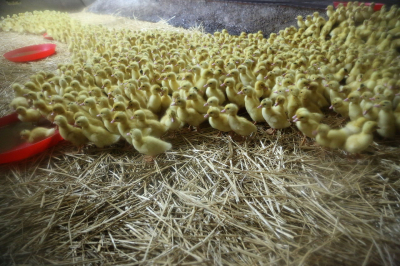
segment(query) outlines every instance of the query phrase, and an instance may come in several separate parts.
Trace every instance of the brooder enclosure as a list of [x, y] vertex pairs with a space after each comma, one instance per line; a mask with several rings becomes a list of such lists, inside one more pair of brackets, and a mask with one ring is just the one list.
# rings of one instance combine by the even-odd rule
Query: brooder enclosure
[[[125, 140], [100, 148], [92, 140], [79, 149], [66, 140], [24, 161], [0, 165], [0, 240], [1, 260], [4, 265], [109, 265], [399, 265], [400, 148], [398, 131], [392, 136], [382, 137], [382, 128], [395, 126], [398, 118], [399, 76], [399, 8], [389, 2], [380, 12], [354, 2], [347, 6], [324, 10], [310, 2], [310, 8], [261, 3], [238, 3], [234, 1], [150, 1], [139, 4], [135, 1], [116, 1], [113, 8], [98, 0], [81, 12], [37, 11], [22, 12], [24, 1], [12, 7], [15, 13], [5, 14], [1, 21], [0, 53], [33, 44], [52, 43], [57, 45], [56, 54], [40, 60], [20, 64], [0, 58], [0, 115], [4, 116], [15, 111], [8, 105], [18, 96], [12, 84], [19, 83], [26, 93], [44, 94], [47, 105], [59, 95], [66, 107], [71, 102], [83, 103], [82, 110], [91, 114], [84, 102], [97, 90], [101, 91], [97, 105], [105, 98], [112, 109], [117, 102], [137, 100], [124, 89], [134, 83], [136, 92], [158, 84], [173, 96], [172, 104], [201, 93], [204, 102], [213, 97], [225, 97], [225, 103], [217, 110], [228, 109], [225, 105], [238, 99], [228, 93], [232, 81], [234, 91], [263, 107], [259, 112], [244, 103], [238, 115], [252, 123], [259, 114], [263, 120], [256, 123], [256, 132], [247, 137], [214, 129], [210, 117], [195, 130], [186, 125], [175, 132], [168, 131], [160, 138], [173, 147], [149, 161]], [[296, 117], [289, 116], [294, 99], [298, 99], [299, 106], [320, 114], [312, 116], [313, 136], [305, 138], [298, 121], [303, 115], [295, 110]], [[361, 114], [332, 107], [337, 97], [343, 102], [354, 95], [365, 101], [370, 94], [369, 108], [361, 109]], [[291, 122], [286, 128], [273, 130], [276, 124], [269, 114], [266, 121], [262, 111], [270, 102]], [[387, 100], [393, 105], [389, 113], [395, 118], [385, 125], [378, 109]], [[363, 125], [375, 120], [381, 131], [358, 135]], [[184, 75], [190, 74], [187, 95], [166, 77], [173, 72], [180, 87], [185, 87]], [[215, 79], [222, 94], [207, 95], [209, 79]], [[372, 143], [355, 154], [349, 151], [359, 147], [357, 140], [369, 137]], [[240, 17], [252, 13], [260, 28], [248, 28], [253, 24]], [[323, 135], [326, 126], [338, 136], [327, 140]], [[56, 93], [41, 91], [44, 82], [49, 82]], [[339, 148], [332, 145], [342, 138], [339, 132], [348, 132]], [[174, 22], [174, 16], [182, 16], [181, 9], [189, 10], [186, 17]], [[211, 71], [210, 77], [199, 86], [202, 74]], [[84, 89], [72, 90], [73, 81], [78, 81]], [[43, 32], [48, 33], [55, 40], [43, 40]], [[105, 80], [109, 80], [112, 86], [109, 92]], [[164, 114], [155, 112], [161, 122]], [[138, 65], [137, 73], [133, 71], [131, 65]], [[67, 82], [63, 92], [61, 78]], [[309, 94], [323, 97], [309, 99]], [[239, 73], [245, 65], [248, 72]], [[102, 70], [107, 76], [101, 81]]]

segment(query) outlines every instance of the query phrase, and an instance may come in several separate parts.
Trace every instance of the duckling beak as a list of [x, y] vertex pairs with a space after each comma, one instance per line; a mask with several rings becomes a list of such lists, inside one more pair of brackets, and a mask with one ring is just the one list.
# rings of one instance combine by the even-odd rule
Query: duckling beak
[[223, 87], [227, 84], [224, 83], [223, 82], [220, 86], [221, 87]]
[[260, 105], [256, 107], [259, 109], [262, 108], [262, 105]]
[[237, 93], [238, 95], [243, 94], [243, 91], [240, 91]]
[[209, 116], [209, 114], [205, 114], [204, 117], [204, 118], [208, 118]]
[[329, 109], [333, 109], [333, 105], [332, 104], [329, 108]]
[[286, 88], [285, 92], [289, 92], [291, 90], [287, 89]]
[[205, 88], [209, 85], [207, 84], [206, 84], [202, 87]]
[[130, 136], [131, 135], [129, 131], [128, 133], [125, 134], [128, 136]]
[[278, 102], [277, 101], [274, 105], [274, 106], [278, 106]]
[[297, 118], [292, 121], [295, 122], [299, 121], [299, 119]]
[[175, 121], [175, 120], [172, 116], [171, 118], [171, 122], [174, 123]]
[[98, 114], [95, 116], [99, 117], [102, 115]]
[[347, 98], [342, 101], [348, 102], [349, 100], [349, 98]]
[[221, 113], [225, 113], [226, 111], [226, 109], [221, 110]]
[[169, 106], [176, 106], [176, 103], [174, 102]]
[[382, 106], [381, 105], [377, 104], [373, 106], [376, 107], [378, 108]]
[[110, 121], [110, 123], [114, 123], [116, 121], [114, 119]]
[[207, 102], [203, 105], [204, 107], [208, 106], [208, 104]]
[[294, 115], [292, 118], [294, 121], [297, 117], [297, 115]]
[[319, 131], [315, 130], [311, 132], [313, 133], [312, 134], [315, 136], [319, 133], [317, 132]]

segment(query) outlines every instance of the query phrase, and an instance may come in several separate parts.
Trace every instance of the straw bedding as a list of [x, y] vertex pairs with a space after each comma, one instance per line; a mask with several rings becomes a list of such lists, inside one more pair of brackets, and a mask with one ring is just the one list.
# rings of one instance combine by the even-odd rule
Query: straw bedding
[[[213, 128], [206, 128], [200, 133], [184, 132], [175, 139], [168, 139], [173, 145], [173, 150], [162, 155], [152, 164], [144, 163], [140, 154], [119, 144], [106, 149], [98, 149], [90, 145], [79, 154], [74, 154], [75, 149], [65, 142], [39, 155], [19, 163], [1, 166], [0, 193], [0, 238], [1, 260], [6, 264], [99, 265], [103, 264], [174, 265], [392, 265], [399, 264], [400, 238], [399, 207], [400, 169], [398, 139], [391, 142], [378, 141], [360, 158], [349, 158], [343, 152], [327, 150], [309, 141], [306, 146], [298, 146], [301, 138], [294, 126], [273, 135], [266, 134], [264, 125], [258, 125], [258, 135], [245, 142], [234, 141], [227, 135], [218, 138]], [[48, 59], [28, 64], [13, 64], [1, 59], [1, 112], [5, 115], [7, 98], [12, 93], [7, 86], [19, 78], [22, 82], [39, 69], [50, 69], [70, 56], [63, 45], [57, 42], [58, 54]], [[27, 42], [40, 42], [41, 37], [0, 32], [0, 36], [15, 41], [9, 42], [2, 38], [1, 52], [21, 46]], [[331, 115], [324, 122], [337, 125], [341, 121]]]

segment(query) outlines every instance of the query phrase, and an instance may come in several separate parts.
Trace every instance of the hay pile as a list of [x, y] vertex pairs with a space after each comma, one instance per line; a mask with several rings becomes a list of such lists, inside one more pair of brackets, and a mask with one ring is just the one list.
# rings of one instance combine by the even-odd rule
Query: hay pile
[[[363, 158], [355, 160], [347, 157], [340, 151], [330, 151], [310, 143], [305, 147], [298, 147], [301, 137], [293, 127], [271, 136], [265, 133], [265, 127], [260, 125], [257, 137], [243, 143], [232, 141], [228, 136], [218, 137], [213, 129], [207, 128], [200, 133], [185, 133], [178, 139], [170, 140], [175, 149], [159, 157], [154, 164], [144, 164], [138, 152], [118, 146], [100, 150], [91, 146], [85, 148], [82, 154], [71, 154], [73, 148], [67, 142], [25, 161], [1, 167], [0, 204], [0, 248], [4, 264], [55, 264], [59, 265], [82, 264], [167, 264], [250, 265], [261, 264], [386, 265], [399, 264], [400, 238], [399, 210], [400, 164], [398, 138], [391, 142], [380, 141], [374, 144]], [[330, 116], [325, 123], [336, 124], [340, 121]], [[9, 78], [0, 82], [9, 86], [14, 80]], [[15, 73], [23, 65], [15, 65]], [[54, 64], [59, 63], [53, 56]]]

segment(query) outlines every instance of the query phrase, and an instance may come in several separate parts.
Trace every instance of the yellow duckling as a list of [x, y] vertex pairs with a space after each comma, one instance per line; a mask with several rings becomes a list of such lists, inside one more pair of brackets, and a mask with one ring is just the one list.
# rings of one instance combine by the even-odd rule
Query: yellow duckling
[[295, 122], [297, 127], [304, 135], [301, 145], [304, 144], [306, 136], [310, 138], [314, 138], [314, 134], [313, 132], [318, 128], [319, 124], [320, 123], [312, 119], [309, 111], [303, 109], [299, 109], [296, 113], [296, 118], [292, 121]]
[[235, 104], [240, 108], [246, 107], [245, 106], [245, 99], [244, 101], [245, 95], [243, 94], [238, 94], [239, 91], [238, 90], [236, 87], [236, 83], [234, 78], [226, 78], [223, 84], [219, 85], [222, 87], [225, 87], [226, 85], [226, 94], [229, 101], [230, 102]]
[[170, 143], [166, 142], [154, 137], [150, 136], [143, 136], [142, 133], [139, 129], [132, 129], [129, 134], [131, 137], [131, 142], [134, 147], [138, 152], [146, 155], [151, 157], [151, 161], [156, 155], [163, 153], [172, 148], [172, 146]]
[[27, 109], [26, 107], [20, 106], [18, 108], [17, 106], [16, 112], [18, 115], [18, 119], [23, 122], [30, 122], [35, 123], [33, 122], [38, 122], [42, 116], [41, 115], [39, 111], [34, 109]]
[[240, 65], [238, 68], [240, 80], [243, 84], [245, 86], [254, 86], [255, 82], [255, 79], [251, 77], [251, 76], [248, 69], [245, 65]]
[[175, 135], [177, 130], [178, 130], [184, 126], [184, 123], [178, 118], [177, 113], [175, 110], [169, 109], [159, 122], [165, 127], [167, 131], [171, 131], [174, 133], [174, 137]]
[[209, 79], [213, 78], [214, 73], [213, 72], [211, 69], [206, 69], [201, 75], [199, 80], [195, 83], [195, 87], [199, 88], [204, 94], [205, 91], [204, 86], [207, 82]]
[[373, 106], [380, 109], [378, 116], [378, 119], [377, 124], [379, 128], [377, 131], [379, 135], [385, 138], [393, 138], [395, 137], [396, 129], [396, 118], [393, 112], [392, 103], [388, 100], [384, 100], [379, 103], [379, 104]]
[[328, 125], [324, 124], [320, 124], [317, 129], [315, 133], [316, 133], [316, 142], [322, 146], [337, 149], [342, 149], [345, 143], [348, 136], [345, 132], [341, 130], [331, 129]]
[[298, 99], [299, 93], [299, 89], [297, 88], [291, 88], [286, 90], [289, 92], [287, 108], [287, 112], [289, 117], [293, 117], [298, 109], [301, 107], [301, 103], [299, 97]]
[[348, 102], [344, 102], [341, 98], [338, 97], [333, 99], [330, 107], [329, 108], [329, 109], [333, 109], [336, 113], [340, 114], [342, 117], [347, 118], [349, 115], [349, 104]]
[[217, 97], [219, 101], [221, 104], [225, 102], [226, 98], [224, 93], [218, 87], [218, 82], [217, 80], [213, 78], [214, 79], [209, 79], [205, 85], [203, 86], [207, 88], [205, 92], [206, 92], [206, 94], [207, 98], [212, 97]]
[[280, 105], [274, 107], [273, 108], [271, 99], [267, 98], [266, 98], [261, 101], [261, 104], [256, 108], [262, 108], [262, 114], [268, 125], [274, 130], [270, 133], [274, 133], [276, 129], [280, 129], [289, 127], [290, 126], [290, 122], [289, 122], [283, 107], [284, 106]]
[[345, 150], [350, 153], [359, 153], [367, 149], [369, 145], [373, 142], [373, 133], [378, 127], [378, 126], [377, 122], [373, 121], [366, 121], [362, 127], [362, 131], [360, 133], [349, 136], [346, 141], [344, 147]]
[[237, 94], [244, 94], [245, 96], [245, 106], [246, 110], [254, 122], [265, 122], [265, 120], [262, 114], [262, 110], [258, 108], [256, 108], [260, 105], [260, 101], [257, 97], [255, 92], [253, 88], [246, 86]]
[[135, 128], [139, 128], [143, 132], [145, 129], [147, 134], [155, 137], [160, 137], [165, 133], [167, 129], [163, 124], [156, 120], [151, 120], [146, 119], [145, 113], [141, 110], [134, 111], [133, 118], [136, 119]]
[[177, 113], [180, 120], [185, 123], [189, 124], [189, 126], [193, 126], [197, 128], [197, 131], [199, 131], [200, 124], [205, 121], [205, 119], [203, 115], [199, 113], [194, 109], [192, 108], [188, 108], [186, 104], [186, 100], [182, 99], [177, 99], [176, 101], [171, 104], [171, 106], [177, 106], [178, 108]]
[[112, 119], [113, 119], [111, 110], [108, 108], [102, 108], [97, 116], [101, 118], [104, 124], [105, 128], [109, 131], [114, 134], [120, 134], [119, 130], [118, 129], [118, 124], [114, 123], [111, 123]]
[[[20, 106], [27, 108], [29, 108], [30, 104], [29, 106], [28, 100], [24, 97], [17, 97], [13, 99], [9, 105], [10, 108], [14, 110], [15, 110]], [[30, 95], [34, 95], [33, 93], [29, 93]]]
[[194, 108], [196, 111], [202, 114], [203, 114], [207, 113], [208, 107], [204, 104], [206, 104], [205, 100], [199, 95], [197, 90], [193, 89], [191, 89], [188, 93], [186, 98], [188, 107]]
[[361, 107], [360, 104], [360, 98], [361, 94], [358, 91], [354, 91], [347, 96], [349, 97], [343, 100], [346, 102], [350, 102], [349, 105], [349, 116], [351, 121], [353, 121], [357, 119], [358, 118], [363, 116], [363, 112]]
[[108, 146], [117, 142], [120, 138], [120, 136], [118, 135], [113, 134], [107, 131], [105, 128], [97, 126], [90, 124], [89, 120], [84, 116], [82, 116], [75, 120], [75, 125], [80, 126], [84, 135], [99, 148], [103, 148], [104, 146]]
[[67, 120], [69, 124], [74, 124], [74, 113], [70, 111], [65, 110], [64, 106], [62, 104], [58, 103], [53, 106], [53, 111], [52, 115], [63, 115]]
[[209, 122], [212, 127], [220, 131], [219, 136], [221, 132], [228, 132], [232, 131], [232, 130], [229, 124], [228, 117], [226, 114], [221, 113], [219, 108], [217, 107], [210, 107], [207, 112], [207, 114], [203, 117], [208, 118], [209, 118]]
[[237, 113], [239, 109], [237, 105], [236, 105], [232, 103], [227, 105], [226, 105], [224, 109], [220, 112], [225, 114], [225, 111], [228, 115], [228, 119], [229, 125], [234, 132], [244, 137], [248, 136], [257, 131], [257, 127], [245, 118], [237, 116]]
[[117, 123], [118, 130], [120, 135], [130, 144], [133, 144], [131, 143], [131, 139], [132, 138], [128, 137], [127, 133], [129, 133], [131, 129], [136, 127], [136, 123], [135, 123], [132, 121], [128, 120], [126, 113], [122, 112], [116, 112], [114, 116], [110, 123], [113, 124], [113, 123]]
[[55, 128], [47, 128], [41, 127], [37, 127], [32, 130], [22, 130], [20, 133], [21, 138], [30, 143], [35, 143], [45, 139], [55, 134]]
[[99, 114], [99, 110], [96, 104], [96, 99], [93, 97], [89, 97], [84, 100], [84, 105], [88, 107], [89, 108], [88, 111], [93, 117], [95, 117]]
[[133, 112], [137, 110], [142, 110], [145, 114], [147, 119], [151, 119], [158, 120], [158, 116], [149, 110], [144, 108], [141, 108], [139, 102], [135, 100], [131, 100], [130, 102], [129, 100], [128, 106], [125, 108], [128, 110], [132, 110]]
[[161, 87], [161, 93], [160, 91], [161, 101], [161, 111], [162, 113], [166, 111], [170, 106], [172, 102], [172, 100], [171, 98], [168, 94], [168, 88], [166, 87]]
[[158, 85], [153, 85], [150, 90], [151, 90], [151, 94], [148, 101], [147, 106], [148, 109], [152, 112], [156, 114], [160, 113], [162, 109], [161, 101], [161, 97], [160, 94], [162, 91], [161, 87]]
[[80, 148], [88, 142], [87, 138], [83, 133], [82, 129], [80, 128], [75, 127], [69, 124], [66, 118], [62, 115], [57, 115], [55, 118], [53, 123], [57, 125], [59, 128], [59, 132], [62, 138], [70, 142], [74, 145]]
[[219, 101], [217, 97], [210, 97], [209, 99], [208, 97], [206, 104], [205, 102], [204, 106], [209, 107], [217, 107], [220, 111], [224, 109], [224, 107], [220, 105], [219, 106]]

